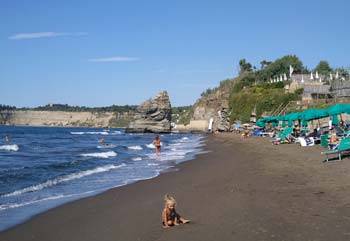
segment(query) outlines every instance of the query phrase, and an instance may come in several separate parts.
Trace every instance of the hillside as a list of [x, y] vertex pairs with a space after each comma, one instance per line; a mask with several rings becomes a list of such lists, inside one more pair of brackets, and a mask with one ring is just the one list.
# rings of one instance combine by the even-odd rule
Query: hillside
[[[212, 116], [214, 119], [214, 129], [220, 125], [232, 123], [237, 120], [245, 122], [249, 120], [252, 110], [256, 107], [258, 118], [265, 112], [270, 112], [282, 105], [286, 104], [290, 101], [300, 99], [301, 89], [294, 93], [286, 93], [284, 87], [284, 83], [280, 82], [276, 83], [270, 83], [270, 79], [275, 76], [279, 76], [285, 73], [289, 73], [289, 66], [292, 65], [295, 73], [308, 73], [307, 68], [302, 63], [296, 55], [287, 55], [273, 62], [264, 60], [262, 61], [260, 70], [253, 66], [244, 59], [239, 62], [240, 71], [238, 76], [234, 78], [221, 81], [218, 87], [212, 89], [208, 89], [202, 93], [201, 98], [193, 105], [191, 120], [202, 120], [207, 122]], [[228, 119], [224, 116], [222, 111], [227, 112]]]

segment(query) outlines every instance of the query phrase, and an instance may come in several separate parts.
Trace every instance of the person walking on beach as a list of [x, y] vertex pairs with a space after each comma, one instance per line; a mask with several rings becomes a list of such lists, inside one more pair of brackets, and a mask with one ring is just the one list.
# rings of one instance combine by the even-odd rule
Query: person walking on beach
[[152, 143], [155, 147], [155, 151], [157, 156], [161, 155], [160, 154], [161, 148], [161, 141], [159, 135], [157, 135]]
[[175, 209], [176, 203], [175, 199], [171, 196], [167, 194], [166, 194], [164, 199], [165, 201], [165, 208], [163, 209], [162, 216], [162, 223], [164, 228], [168, 228], [168, 227], [176, 225], [180, 225], [182, 223], [188, 223], [191, 221], [181, 217], [176, 211]]
[[332, 122], [332, 118], [331, 116], [328, 122], [329, 130], [332, 130], [333, 128]]

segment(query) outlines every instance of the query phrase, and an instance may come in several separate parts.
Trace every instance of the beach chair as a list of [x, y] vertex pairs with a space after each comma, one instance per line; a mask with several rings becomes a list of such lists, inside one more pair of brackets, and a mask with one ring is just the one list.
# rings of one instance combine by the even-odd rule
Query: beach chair
[[326, 159], [325, 162], [328, 162], [329, 160], [329, 155], [334, 154], [338, 154], [338, 159], [339, 161], [342, 160], [341, 153], [345, 151], [350, 151], [350, 138], [343, 138], [340, 142], [336, 149], [328, 150], [320, 153], [326, 155]]
[[282, 133], [279, 134], [278, 138], [280, 138], [282, 140], [288, 137], [288, 135], [291, 135], [293, 131], [293, 128], [291, 127], [287, 127], [289, 128], [285, 128]]
[[291, 134], [293, 133], [293, 128], [291, 127], [287, 127], [289, 128], [285, 128], [276, 138], [276, 139], [271, 141], [273, 145], [288, 143], [293, 143], [291, 142], [295, 141], [295, 137]]

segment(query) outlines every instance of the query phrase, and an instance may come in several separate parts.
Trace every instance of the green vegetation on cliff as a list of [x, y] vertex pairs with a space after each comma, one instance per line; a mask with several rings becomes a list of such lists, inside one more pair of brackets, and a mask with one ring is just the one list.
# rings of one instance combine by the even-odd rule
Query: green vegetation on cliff
[[14, 110], [17, 108], [14, 106], [4, 105], [0, 104], [0, 111], [5, 111]]
[[252, 110], [256, 107], [257, 115], [259, 118], [263, 112], [268, 111], [268, 112], [273, 111], [281, 105], [285, 105], [291, 101], [299, 99], [299, 95], [295, 93], [285, 93], [284, 88], [280, 88], [279, 83], [275, 84], [269, 84], [247, 87], [238, 92], [232, 92], [229, 98], [230, 114], [230, 121], [240, 120], [245, 122], [249, 120]]
[[191, 116], [191, 112], [192, 106], [180, 106], [178, 107], [172, 107], [172, 122], [174, 122], [176, 124], [182, 124], [186, 125], [190, 123]]
[[288, 55], [274, 61], [270, 61], [264, 60], [260, 62], [262, 68], [258, 69], [247, 61], [246, 59], [241, 59], [239, 62], [239, 75], [235, 78], [221, 81], [219, 87], [208, 89], [201, 94], [203, 98], [218, 91], [228, 91], [229, 95], [228, 99], [230, 120], [231, 124], [234, 120], [249, 121], [252, 110], [256, 107], [257, 113], [257, 117], [260, 117], [263, 112], [270, 112], [275, 110], [280, 106], [299, 99], [303, 91], [299, 90], [294, 93], [287, 93], [284, 87], [287, 82], [270, 83], [270, 79], [286, 74], [289, 75], [289, 69], [292, 65], [294, 69], [294, 73], [307, 73], [309, 72], [298, 57], [294, 55]]

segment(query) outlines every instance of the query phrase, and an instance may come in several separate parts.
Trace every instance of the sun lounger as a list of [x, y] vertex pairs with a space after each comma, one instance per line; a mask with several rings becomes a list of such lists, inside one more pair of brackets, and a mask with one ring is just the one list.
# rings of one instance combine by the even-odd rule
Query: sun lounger
[[342, 160], [341, 153], [345, 151], [350, 151], [350, 138], [345, 138], [341, 140], [339, 144], [336, 148], [337, 149], [328, 150], [324, 152], [321, 152], [321, 154], [325, 154], [326, 155], [326, 159], [325, 162], [327, 162], [329, 161], [329, 157], [328, 156], [332, 154], [338, 154], [338, 159], [339, 161]]
[[271, 141], [273, 145], [282, 144], [288, 143], [288, 144], [292, 143], [296, 141], [296, 138], [292, 135], [293, 131], [293, 128], [286, 128], [285, 130], [280, 133], [276, 139]]

